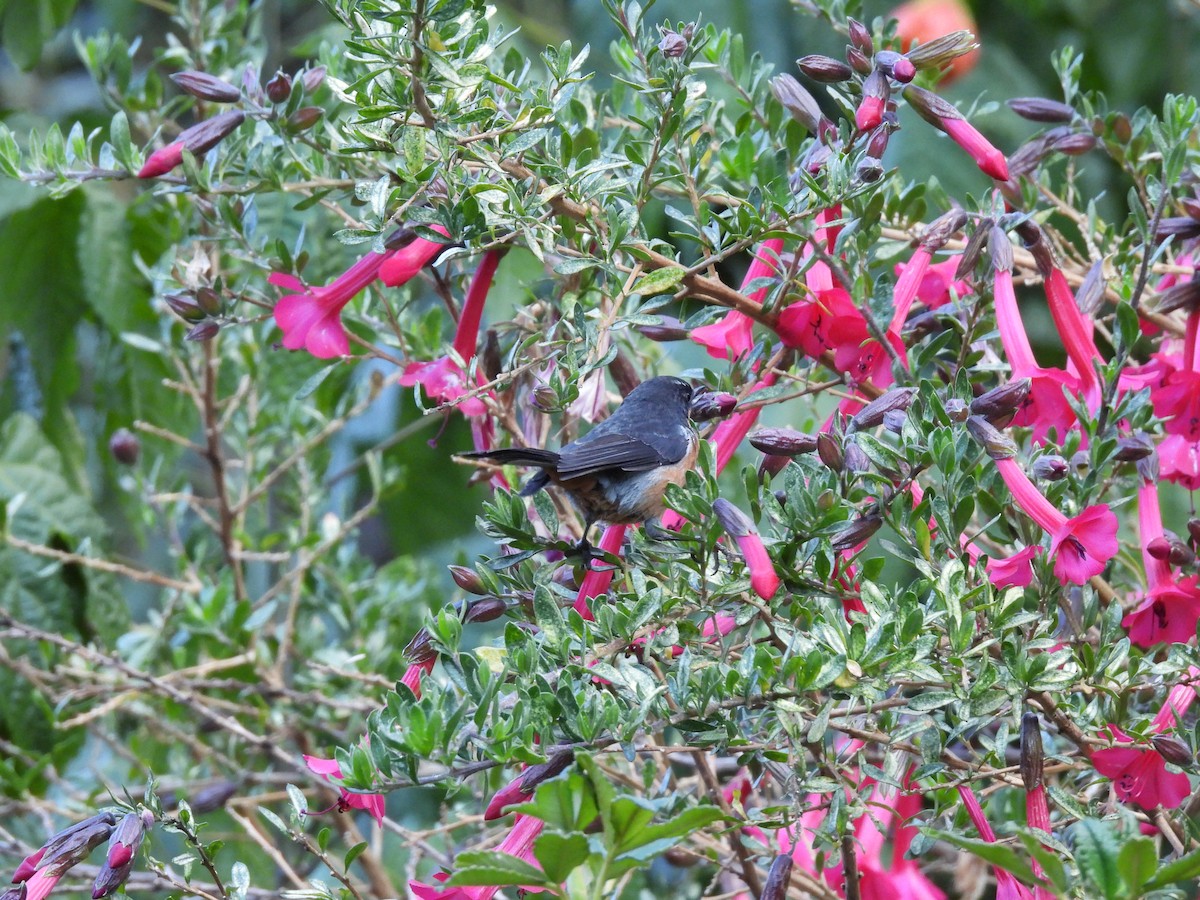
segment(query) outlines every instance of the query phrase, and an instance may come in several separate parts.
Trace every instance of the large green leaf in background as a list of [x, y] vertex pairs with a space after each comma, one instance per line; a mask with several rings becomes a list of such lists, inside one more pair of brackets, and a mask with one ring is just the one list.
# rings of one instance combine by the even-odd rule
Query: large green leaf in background
[[0, 34], [4, 49], [21, 69], [30, 70], [40, 60], [44, 44], [52, 38], [56, 32], [68, 23], [77, 5], [77, 0], [0, 0]]

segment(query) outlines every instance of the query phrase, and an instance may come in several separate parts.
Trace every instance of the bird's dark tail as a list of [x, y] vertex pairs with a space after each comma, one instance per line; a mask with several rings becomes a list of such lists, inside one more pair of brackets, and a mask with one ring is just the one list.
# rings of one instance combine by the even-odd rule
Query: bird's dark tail
[[503, 465], [515, 465], [536, 467], [543, 470], [538, 473], [525, 484], [518, 493], [522, 496], [530, 496], [543, 488], [550, 481], [550, 475], [544, 470], [557, 468], [560, 457], [557, 452], [535, 448], [507, 448], [491, 451], [473, 451], [456, 454], [464, 458], [489, 460]]

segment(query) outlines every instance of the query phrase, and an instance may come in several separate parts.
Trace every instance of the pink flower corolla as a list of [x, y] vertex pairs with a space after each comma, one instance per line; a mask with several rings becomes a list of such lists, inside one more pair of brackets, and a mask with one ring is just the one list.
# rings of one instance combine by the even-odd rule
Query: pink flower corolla
[[239, 110], [231, 110], [201, 121], [182, 131], [174, 141], [155, 151], [148, 157], [136, 176], [141, 179], [157, 177], [167, 173], [182, 163], [184, 149], [199, 157], [214, 147], [245, 121], [245, 113]]
[[1200, 372], [1194, 367], [1177, 366], [1177, 362], [1182, 362], [1182, 357], [1177, 355], [1156, 354], [1163, 365], [1160, 379], [1150, 386], [1151, 401], [1155, 414], [1164, 420], [1164, 430], [1170, 435], [1179, 435], [1193, 442], [1200, 439]]
[[[353, 793], [344, 788], [339, 788], [340, 795], [335, 808], [341, 813], [349, 809], [362, 809], [372, 815], [381, 827], [384, 815], [384, 796], [376, 794]], [[316, 774], [324, 777], [328, 780], [336, 779], [340, 780], [343, 776], [339, 765], [335, 759], [304, 755], [303, 757], [309, 769]]]
[[[540, 865], [533, 854], [533, 843], [544, 827], [544, 822], [529, 815], [518, 815], [511, 830], [493, 850], [513, 856], [540, 869]], [[489, 900], [499, 891], [499, 886], [481, 886], [446, 888], [410, 880], [409, 888], [413, 895], [421, 900]], [[451, 877], [443, 872], [433, 877], [440, 883]], [[541, 889], [535, 886], [522, 886], [521, 890], [540, 893]]]
[[[753, 348], [752, 328], [753, 320], [745, 314], [736, 310], [732, 310], [719, 321], [690, 331], [690, 338], [703, 346], [713, 358], [735, 360]], [[743, 280], [741, 291], [745, 292], [758, 279], [775, 275], [778, 271], [778, 258], [784, 243], [782, 238], [772, 238], [765, 241], [759, 246]], [[761, 305], [768, 291], [768, 287], [760, 287], [749, 294], [749, 298]]]
[[481, 397], [465, 397], [472, 389], [463, 365], [475, 356], [483, 308], [503, 251], [491, 250], [484, 254], [468, 289], [453, 344], [453, 354], [441, 357], [429, 362], [414, 361], [407, 364], [398, 382], [405, 387], [420, 384], [428, 398], [442, 404], [456, 404], [458, 409], [467, 417], [484, 416], [488, 410]]
[[919, 247], [908, 263], [897, 263], [895, 269], [898, 279], [895, 289], [895, 295], [900, 296], [911, 288], [905, 283], [905, 276], [916, 282], [915, 299], [920, 301], [927, 309], [937, 309], [951, 302], [952, 295], [961, 298], [972, 292], [969, 280], [954, 278], [960, 261], [956, 256], [939, 263], [931, 263], [927, 252], [924, 257], [924, 266], [919, 256], [921, 252]]
[[1000, 181], [1008, 181], [1010, 177], [1005, 156], [965, 119], [955, 107], [932, 92], [910, 84], [904, 90], [904, 95], [916, 112], [929, 123], [949, 135], [953, 141], [968, 153], [984, 173]]
[[282, 345], [289, 350], [305, 349], [315, 357], [325, 359], [348, 355], [349, 339], [341, 320], [342, 309], [358, 294], [376, 279], [381, 265], [389, 254], [369, 252], [326, 287], [308, 288], [299, 279], [284, 273], [273, 273], [268, 279], [269, 284], [300, 292], [282, 296], [275, 306], [272, 314], [283, 333]]
[[[603, 565], [598, 568], [590, 565], [582, 581], [573, 608], [586, 620], [591, 621], [595, 619], [590, 609], [590, 600], [607, 592], [616, 571], [610, 566]], [[602, 535], [598, 546], [600, 551], [612, 555], [620, 555], [628, 525], [608, 525]]]
[[1051, 536], [1049, 555], [1054, 561], [1054, 574], [1064, 583], [1082, 584], [1104, 570], [1106, 562], [1116, 554], [1118, 548], [1117, 535], [1118, 519], [1106, 504], [1089, 506], [1076, 516], [1069, 519], [1050, 503], [1028, 477], [1019, 463], [1013, 457], [994, 460], [1017, 505]]
[[25, 900], [43, 900], [50, 895], [54, 888], [64, 875], [67, 870], [53, 867], [47, 867], [36, 872], [24, 882], [25, 892], [23, 896]]
[[[379, 272], [380, 280], [387, 286], [397, 286], [405, 284], [417, 275], [420, 270], [446, 248], [447, 243], [414, 236], [404, 246], [392, 253], [382, 266]], [[447, 238], [450, 238], [449, 232], [438, 223], [427, 226], [433, 231]]]
[[1032, 580], [1032, 559], [1044, 550], [1040, 545], [1031, 545], [1009, 556], [989, 558], [985, 566], [989, 580], [994, 587], [1001, 590], [1011, 587], [1027, 587]]
[[1050, 312], [1070, 360], [1074, 365], [1082, 394], [1090, 410], [1095, 411], [1100, 404], [1102, 387], [1094, 365], [1096, 361], [1104, 362], [1092, 336], [1092, 326], [1081, 311], [1061, 270], [1056, 266], [1051, 266], [1043, 276], [1043, 286]]
[[1156, 557], [1150, 551], [1151, 543], [1165, 536], [1156, 482], [1141, 480], [1138, 490], [1139, 530], [1147, 588], [1143, 602], [1122, 620], [1122, 626], [1127, 629], [1131, 641], [1141, 647], [1149, 647], [1161, 643], [1185, 643], [1195, 636], [1197, 622], [1200, 618], [1200, 588], [1197, 575], [1175, 578], [1167, 561]]
[[733, 536], [738, 545], [750, 575], [751, 587], [760, 598], [768, 600], [775, 595], [781, 584], [769, 555], [753, 523], [743, 512], [722, 497], [713, 502], [713, 510], [726, 532]]
[[1160, 443], [1157, 448], [1160, 478], [1179, 485], [1190, 491], [1200, 490], [1200, 444], [1178, 434], [1168, 434]]
[[414, 663], [408, 666], [400, 680], [405, 686], [409, 688], [417, 699], [422, 697], [421, 679], [431, 672], [436, 663], [437, 657], [432, 655], [429, 659]]
[[[860, 875], [860, 897], [864, 900], [944, 900], [945, 895], [922, 873], [916, 863], [905, 857], [917, 829], [908, 823], [920, 812], [922, 800], [918, 794], [875, 785], [869, 811], [855, 823], [855, 837], [858, 845], [857, 858]], [[884, 848], [889, 834], [891, 839], [890, 864], [884, 862]]]
[[[1012, 873], [998, 866], [993, 866], [997, 885], [996, 900], [1050, 900], [1054, 896], [1043, 888], [1030, 888], [1020, 883]], [[996, 843], [995, 833], [986, 818], [973, 791], [969, 785], [964, 784], [957, 787], [958, 792], [969, 817], [979, 833], [980, 838], [987, 843]]]

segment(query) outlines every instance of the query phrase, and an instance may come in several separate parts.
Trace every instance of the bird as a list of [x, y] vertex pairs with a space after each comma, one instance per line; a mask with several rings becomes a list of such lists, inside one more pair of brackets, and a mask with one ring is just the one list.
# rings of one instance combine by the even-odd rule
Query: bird
[[651, 537], [666, 536], [655, 523], [665, 509], [664, 496], [668, 484], [681, 485], [698, 457], [699, 439], [689, 416], [694, 399], [709, 390], [704, 387], [694, 388], [686, 381], [673, 375], [650, 378], [633, 389], [611, 416], [579, 438], [556, 451], [528, 446], [460, 453], [464, 458], [538, 468], [539, 472], [520, 489], [519, 496], [531, 496], [551, 483], [563, 488], [583, 515], [585, 526], [579, 548], [586, 556], [591, 550], [586, 538], [594, 522], [622, 525], [645, 524]]

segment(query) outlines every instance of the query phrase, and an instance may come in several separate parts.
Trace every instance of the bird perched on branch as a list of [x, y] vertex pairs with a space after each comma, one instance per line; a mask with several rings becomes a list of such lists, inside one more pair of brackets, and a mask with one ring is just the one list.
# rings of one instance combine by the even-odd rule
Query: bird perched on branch
[[658, 376], [638, 385], [608, 419], [558, 451], [524, 447], [462, 453], [461, 457], [541, 469], [518, 493], [528, 497], [552, 483], [565, 489], [586, 520], [582, 550], [590, 550], [586, 538], [592, 524], [598, 521], [623, 525], [650, 523], [647, 530], [657, 538], [663, 533], [652, 524], [664, 510], [664, 495], [668, 484], [682, 485], [687, 471], [696, 463], [699, 440], [689, 415], [694, 401], [708, 392], [707, 387], [694, 388], [687, 382], [674, 376]]

